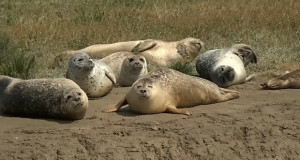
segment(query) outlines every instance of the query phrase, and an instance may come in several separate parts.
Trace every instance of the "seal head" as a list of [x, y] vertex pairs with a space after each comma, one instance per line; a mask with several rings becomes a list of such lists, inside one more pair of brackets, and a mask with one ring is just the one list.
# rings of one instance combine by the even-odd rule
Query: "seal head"
[[90, 56], [85, 53], [78, 53], [76, 54], [72, 57], [70, 58], [69, 62], [69, 66], [75, 68], [76, 70], [85, 72], [91, 70], [95, 67], [95, 63], [94, 65], [93, 61]]
[[85, 115], [81, 113], [87, 112], [86, 111], [88, 107], [88, 98], [87, 96], [81, 89], [77, 88], [71, 88], [73, 89], [65, 90], [61, 102], [62, 103], [61, 106], [65, 106], [62, 109], [62, 113], [66, 115], [64, 117], [71, 119], [82, 119], [84, 116]]
[[191, 37], [189, 37], [179, 41], [179, 42], [176, 48], [177, 49], [179, 54], [185, 59], [195, 59], [200, 53], [201, 48], [203, 48], [204, 44], [200, 39], [195, 38]]
[[147, 68], [147, 65], [145, 57], [140, 55], [131, 55], [133, 56], [129, 56], [123, 61], [122, 65], [124, 65], [125, 67], [122, 66], [122, 69], [127, 69], [128, 72], [132, 72], [132, 73], [136, 74], [140, 72], [145, 68]]
[[133, 87], [138, 97], [146, 99], [151, 99], [151, 97], [157, 93], [155, 93], [156, 89], [155, 90], [156, 84], [155, 86], [154, 81], [150, 78], [146, 78], [138, 80], [134, 85], [133, 83]]
[[231, 85], [234, 79], [236, 74], [235, 73], [234, 69], [230, 66], [228, 66], [222, 65], [218, 67], [213, 74], [216, 74], [212, 76], [212, 81], [216, 83], [218, 86], [222, 87], [226, 87]]

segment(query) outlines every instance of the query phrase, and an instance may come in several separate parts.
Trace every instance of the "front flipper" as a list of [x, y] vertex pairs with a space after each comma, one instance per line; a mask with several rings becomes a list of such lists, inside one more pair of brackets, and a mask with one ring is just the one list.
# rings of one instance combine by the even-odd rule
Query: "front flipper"
[[166, 108], [168, 109], [166, 111], [170, 113], [177, 114], [183, 114], [188, 116], [192, 115], [187, 111], [182, 109], [178, 109], [174, 106], [170, 106]]
[[220, 94], [221, 92], [220, 99], [219, 97], [218, 102], [223, 102], [234, 99], [239, 98], [239, 92], [237, 91], [226, 89], [222, 88], [218, 88], [220, 89]]
[[146, 40], [142, 42], [141, 42], [135, 46], [132, 50], [132, 52], [136, 54], [152, 48], [156, 46], [158, 44], [152, 40]]
[[251, 74], [253, 75], [249, 75], [246, 79], [245, 82], [247, 82], [253, 80], [256, 76], [256, 74]]
[[116, 84], [116, 79], [114, 74], [110, 68], [108, 67], [107, 67], [103, 70], [105, 70], [105, 75], [112, 81], [115, 86]]
[[116, 106], [106, 110], [102, 111], [102, 112], [107, 113], [116, 112], [123, 106], [129, 103], [127, 102], [126, 97], [126, 96], [120, 100]]

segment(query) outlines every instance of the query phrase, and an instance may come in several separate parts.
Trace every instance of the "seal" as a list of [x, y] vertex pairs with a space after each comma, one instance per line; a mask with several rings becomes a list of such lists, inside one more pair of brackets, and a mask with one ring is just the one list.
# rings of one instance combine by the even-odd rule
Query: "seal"
[[138, 79], [142, 76], [146, 75], [148, 72], [147, 67], [147, 63], [145, 57], [141, 55], [135, 55], [129, 52], [116, 52], [102, 59], [98, 60], [103, 62], [108, 65], [113, 72], [116, 78], [116, 82], [118, 86], [120, 86], [125, 87], [130, 86]]
[[196, 58], [200, 53], [201, 48], [203, 48], [204, 43], [199, 39], [198, 39], [190, 37], [179, 41], [168, 42], [160, 40], [151, 40], [151, 39], [140, 42], [132, 51], [135, 53], [138, 53], [144, 56], [148, 61], [150, 63], [155, 65], [167, 67], [177, 62], [183, 61], [185, 60], [190, 61]]
[[66, 76], [66, 78], [73, 80], [76, 83], [85, 91], [87, 95], [90, 99], [97, 98], [104, 96], [110, 92], [116, 82], [116, 79], [111, 69], [104, 63], [100, 61], [96, 61], [92, 59], [91, 58], [88, 54], [84, 53], [78, 53], [69, 59], [69, 67]]
[[210, 80], [216, 84], [221, 87], [226, 87], [237, 84], [240, 84], [248, 81], [255, 77], [254, 74], [247, 77], [247, 74], [245, 68], [249, 63], [257, 63], [257, 57], [255, 53], [249, 45], [243, 44], [234, 44], [231, 48], [210, 50], [198, 56], [195, 61], [196, 65], [196, 69], [200, 77]]
[[98, 44], [92, 45], [82, 49], [70, 51], [65, 51], [67, 52], [63, 53], [71, 57], [72, 56], [78, 53], [86, 53], [93, 58], [99, 59], [107, 56], [116, 52], [126, 51], [128, 52], [132, 51], [133, 48], [141, 42], [144, 40], [136, 40], [134, 41], [129, 41], [119, 42], [108, 44]]
[[88, 107], [88, 99], [86, 94], [77, 84], [70, 80], [64, 78], [44, 79], [35, 79], [25, 80], [14, 78], [8, 76], [0, 75], [0, 112], [7, 115], [24, 117], [41, 118], [51, 118], [73, 120], [78, 120], [83, 118], [85, 114]]
[[266, 89], [285, 89], [289, 88], [296, 89], [300, 89], [300, 69], [298, 69], [291, 72], [285, 74], [279, 77], [271, 79], [267, 82], [260, 84], [261, 88]]
[[239, 93], [236, 91], [220, 88], [215, 84], [207, 80], [198, 77], [190, 76], [174, 70], [170, 69], [160, 69], [160, 70], [150, 73], [146, 76], [140, 79], [135, 82], [130, 90], [122, 100], [114, 107], [104, 111], [105, 112], [114, 112], [119, 110], [123, 105], [129, 104], [130, 109], [137, 113], [146, 114], [152, 114], [166, 112], [189, 115], [191, 114], [188, 111], [183, 109], [177, 109], [179, 108], [192, 107], [198, 105], [205, 104], [209, 104], [227, 101], [239, 97]]

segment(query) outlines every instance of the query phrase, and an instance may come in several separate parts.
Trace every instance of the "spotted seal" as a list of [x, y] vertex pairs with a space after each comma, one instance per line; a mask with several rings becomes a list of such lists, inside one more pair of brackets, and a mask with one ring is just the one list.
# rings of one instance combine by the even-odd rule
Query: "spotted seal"
[[104, 96], [110, 92], [116, 82], [116, 79], [111, 69], [104, 63], [100, 61], [96, 61], [91, 58], [88, 54], [84, 53], [78, 53], [69, 59], [69, 67], [66, 76], [67, 78], [72, 80], [78, 84], [86, 93], [88, 97], [92, 99], [94, 98], [98, 98]]
[[33, 79], [25, 80], [14, 78], [8, 76], [0, 75], [0, 112], [7, 115], [26, 117], [47, 118], [52, 118], [72, 120], [78, 120], [83, 118], [85, 114], [88, 107], [88, 99], [86, 93], [75, 83], [71, 80], [63, 78], [47, 79]]
[[150, 73], [146, 76], [140, 79], [135, 82], [130, 90], [126, 95], [115, 107], [106, 110], [103, 112], [114, 112], [119, 110], [124, 105], [128, 104], [131, 110], [138, 113], [145, 114], [151, 114], [165, 112], [180, 114], [191, 115], [187, 110], [179, 109], [178, 108], [192, 107], [198, 105], [205, 104], [209, 104], [227, 101], [239, 97], [239, 93], [236, 91], [220, 88], [215, 84], [207, 80], [197, 77], [190, 76], [174, 70], [170, 69], [160, 69], [160, 70]]

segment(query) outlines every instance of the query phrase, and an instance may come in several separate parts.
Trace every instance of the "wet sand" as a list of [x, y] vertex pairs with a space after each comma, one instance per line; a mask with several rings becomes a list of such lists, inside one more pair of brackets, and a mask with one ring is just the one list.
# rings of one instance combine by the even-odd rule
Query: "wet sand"
[[205, 159], [236, 160], [240, 159], [295, 160], [300, 158], [300, 90], [294, 89], [277, 90], [273, 91], [267, 90], [260, 90], [257, 82], [249, 82], [249, 83], [232, 87], [240, 92], [240, 98], [222, 103], [192, 107], [187, 109], [193, 114], [189, 116], [165, 113], [149, 115], [140, 115], [133, 113], [126, 107], [117, 113], [102, 113], [101, 111], [115, 104], [125, 95], [129, 88], [116, 88], [106, 97], [96, 100], [91, 100], [89, 108], [83, 120], [73, 121], [64, 121], [0, 116], [0, 159], [6, 160], [21, 159], [93, 159], [115, 159], [119, 160], [128, 159]]

